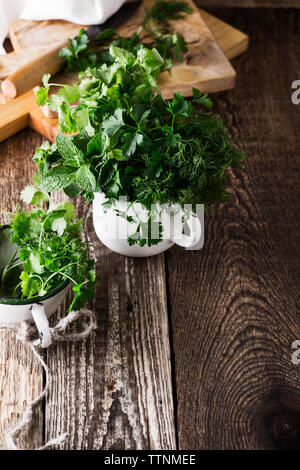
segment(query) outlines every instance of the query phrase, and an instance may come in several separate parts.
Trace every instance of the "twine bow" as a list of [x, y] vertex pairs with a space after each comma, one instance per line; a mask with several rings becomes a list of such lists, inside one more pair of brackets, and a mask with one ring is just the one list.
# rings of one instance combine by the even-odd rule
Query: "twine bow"
[[[27, 344], [44, 369], [45, 373], [45, 387], [39, 396], [30, 402], [25, 411], [22, 418], [17, 425], [8, 431], [5, 436], [7, 448], [9, 450], [21, 450], [15, 443], [15, 439], [21, 432], [25, 428], [29, 425], [32, 420], [34, 407], [40, 403], [47, 393], [52, 378], [49, 369], [44, 360], [41, 353], [37, 348], [40, 344], [40, 339], [36, 337], [37, 331], [34, 325], [31, 325], [27, 322], [23, 322], [20, 327], [16, 327], [10, 328], [17, 331], [17, 339]], [[63, 318], [52, 328], [50, 328], [52, 340], [52, 343], [67, 341], [79, 341], [89, 336], [97, 327], [95, 314], [90, 310], [84, 308], [79, 311], [73, 311]], [[78, 333], [72, 333], [64, 334], [68, 326], [84, 316], [89, 319], [89, 323], [85, 329]], [[34, 450], [43, 450], [51, 446], [57, 445], [63, 442], [67, 438], [67, 433], [63, 433], [57, 437], [48, 441], [45, 445]]]

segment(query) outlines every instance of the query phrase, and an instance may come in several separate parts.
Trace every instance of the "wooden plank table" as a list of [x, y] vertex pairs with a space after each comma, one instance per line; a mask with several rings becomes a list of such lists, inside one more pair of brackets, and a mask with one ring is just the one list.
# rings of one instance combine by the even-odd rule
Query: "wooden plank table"
[[[300, 78], [299, 47], [300, 10], [220, 9], [212, 11], [222, 19], [248, 33], [252, 39], [249, 51], [234, 61], [238, 79], [235, 89], [215, 96], [215, 108], [228, 122], [234, 136], [244, 143], [248, 156], [245, 171], [233, 171], [230, 188], [232, 201], [214, 208], [206, 214], [205, 243], [201, 252], [188, 251], [175, 247], [163, 255], [148, 259], [128, 259], [111, 252], [98, 242], [92, 229], [92, 222], [82, 201], [77, 201], [77, 213], [86, 219], [86, 235], [94, 244], [94, 254], [101, 279], [92, 306], [97, 316], [99, 327], [91, 338], [81, 343], [53, 345], [47, 352], [46, 360], [55, 376], [44, 408], [38, 409], [35, 425], [21, 440], [21, 445], [29, 448], [64, 431], [70, 435], [60, 449], [279, 449], [300, 447], [300, 367], [291, 363], [291, 343], [300, 337], [299, 294], [299, 189], [300, 107], [291, 103], [291, 82]], [[0, 433], [17, 418], [30, 398], [38, 393], [43, 383], [42, 373], [28, 351], [19, 344], [12, 333], [0, 331]], [[17, 202], [20, 190], [28, 183], [35, 168], [30, 156], [43, 139], [32, 130], [27, 129], [0, 144], [0, 192], [1, 210], [12, 210]]]

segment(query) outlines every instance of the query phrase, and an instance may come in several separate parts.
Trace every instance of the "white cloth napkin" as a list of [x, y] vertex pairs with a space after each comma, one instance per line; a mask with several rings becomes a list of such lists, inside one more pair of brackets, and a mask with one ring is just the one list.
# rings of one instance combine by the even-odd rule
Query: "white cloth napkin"
[[114, 13], [118, 10], [125, 0], [33, 0], [0, 0], [0, 54], [5, 52], [2, 46], [4, 40], [7, 35], [10, 23], [19, 19], [34, 20], [60, 19], [65, 20], [79, 24], [99, 24], [103, 23]]

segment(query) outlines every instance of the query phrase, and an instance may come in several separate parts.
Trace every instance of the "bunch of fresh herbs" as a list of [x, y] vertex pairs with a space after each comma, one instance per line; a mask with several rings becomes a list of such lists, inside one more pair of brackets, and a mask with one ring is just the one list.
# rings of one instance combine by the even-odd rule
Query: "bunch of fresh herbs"
[[[96, 280], [94, 261], [89, 259], [86, 243], [82, 242], [80, 237], [82, 221], [74, 219], [74, 205], [69, 202], [54, 205], [49, 198], [48, 194], [34, 185], [29, 185], [22, 191], [21, 197], [26, 203], [30, 203], [33, 207], [31, 211], [19, 210], [15, 213], [10, 215], [10, 226], [5, 231], [12, 244], [17, 245], [13, 255], [1, 273], [1, 289], [2, 295], [20, 299], [29, 299], [48, 294], [67, 280], [71, 283], [75, 294], [68, 311], [77, 310], [89, 299], [93, 297]], [[46, 211], [43, 207], [46, 202], [49, 207]], [[34, 178], [38, 182], [36, 174]]]
[[[210, 98], [194, 88], [192, 100], [186, 100], [180, 92], [174, 94], [173, 98], [167, 101], [163, 99], [157, 81], [160, 73], [165, 67], [165, 61], [157, 49], [137, 43], [132, 48], [122, 47], [113, 41], [102, 56], [102, 62], [96, 66], [87, 68], [78, 83], [72, 86], [62, 85], [57, 95], [49, 95], [51, 84], [49, 74], [43, 78], [44, 87], [39, 90], [38, 103], [42, 105], [48, 102], [51, 109], [58, 112], [60, 130], [73, 136], [58, 134], [55, 144], [46, 143], [36, 151], [34, 159], [37, 164], [43, 190], [49, 192], [61, 189], [70, 197], [81, 195], [87, 200], [92, 200], [94, 192], [103, 192], [107, 197], [109, 207], [121, 196], [126, 196], [130, 202], [139, 202], [150, 211], [153, 204], [190, 204], [194, 207], [198, 204], [210, 205], [227, 199], [226, 184], [228, 177], [227, 168], [241, 164], [245, 157], [244, 153], [232, 140], [220, 119], [208, 110], [213, 106]], [[153, 17], [160, 24], [164, 23], [158, 7], [149, 17], [153, 29]], [[174, 10], [174, 15], [181, 15], [181, 10]], [[166, 19], [164, 27], [169, 27]], [[139, 237], [136, 242], [143, 243]], [[155, 243], [148, 239], [148, 244]]]
[[106, 63], [109, 58], [109, 53], [108, 49], [110, 44], [127, 50], [134, 53], [141, 45], [141, 35], [146, 34], [148, 38], [148, 47], [151, 48], [155, 47], [163, 57], [164, 61], [161, 65], [161, 70], [165, 69], [170, 70], [173, 61], [182, 62], [185, 54], [188, 50], [188, 46], [182, 35], [175, 31], [171, 30], [170, 21], [175, 20], [182, 19], [188, 14], [192, 13], [192, 9], [187, 2], [176, 0], [156, 1], [151, 9], [146, 12], [144, 22], [137, 32], [128, 37], [121, 37], [118, 32], [113, 29], [107, 29], [99, 34], [93, 44], [90, 44], [87, 34], [82, 29], [76, 38], [70, 39], [69, 46], [62, 48], [58, 55], [66, 60], [66, 66], [68, 70], [83, 71], [90, 67], [100, 66], [101, 64]]

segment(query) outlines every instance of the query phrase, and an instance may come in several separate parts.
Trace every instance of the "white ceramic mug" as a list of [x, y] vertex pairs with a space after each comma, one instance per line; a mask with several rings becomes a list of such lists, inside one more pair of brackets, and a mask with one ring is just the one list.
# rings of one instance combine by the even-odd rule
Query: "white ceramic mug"
[[[0, 297], [0, 326], [10, 326], [12, 327], [20, 325], [23, 321], [35, 322], [41, 339], [41, 346], [46, 349], [51, 343], [51, 334], [48, 321], [49, 316], [54, 314], [65, 297], [69, 289], [69, 283], [67, 279], [57, 287], [44, 296], [27, 299], [19, 299]], [[2, 271], [13, 254], [16, 248], [4, 234], [4, 229], [9, 227], [5, 226], [0, 228], [0, 272]]]
[[[135, 218], [136, 214], [143, 219], [147, 213], [143, 207], [138, 203], [131, 204], [125, 200], [117, 200], [115, 206], [108, 209], [104, 208], [103, 204], [107, 199], [104, 193], [95, 193], [93, 203], [93, 221], [96, 234], [103, 244], [112, 250], [123, 255], [135, 257], [146, 257], [159, 254], [167, 250], [175, 244], [185, 248], [190, 249], [198, 245], [202, 231], [200, 221], [195, 214], [190, 214], [190, 217], [183, 224], [182, 219], [182, 212], [170, 216], [168, 211], [162, 210], [162, 212], [157, 204], [157, 210], [163, 229], [163, 238], [158, 244], [150, 246], [146, 245], [142, 247], [137, 244], [130, 246], [127, 240], [128, 235], [132, 235], [136, 231], [137, 223], [130, 222], [118, 215], [115, 210], [124, 211]], [[189, 233], [186, 232], [188, 228]]]

